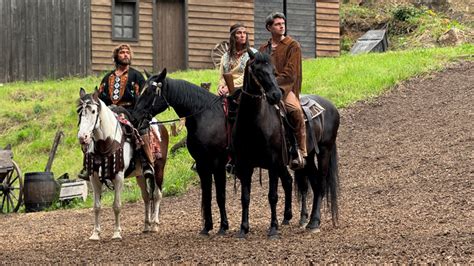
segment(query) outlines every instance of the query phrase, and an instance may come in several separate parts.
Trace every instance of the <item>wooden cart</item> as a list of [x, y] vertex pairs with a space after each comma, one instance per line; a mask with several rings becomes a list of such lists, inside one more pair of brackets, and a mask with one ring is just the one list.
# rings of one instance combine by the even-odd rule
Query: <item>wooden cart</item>
[[4, 150], [0, 149], [0, 213], [4, 213], [15, 212], [19, 209], [23, 202], [23, 183], [21, 171], [17, 164], [13, 159], [13, 153], [9, 144]]

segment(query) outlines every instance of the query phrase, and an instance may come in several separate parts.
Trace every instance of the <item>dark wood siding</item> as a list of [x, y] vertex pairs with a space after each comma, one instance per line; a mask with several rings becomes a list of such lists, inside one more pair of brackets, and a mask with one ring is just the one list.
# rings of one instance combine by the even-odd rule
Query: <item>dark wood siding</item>
[[45, 0], [41, 1], [27, 0], [0, 0], [0, 7], [0, 57], [0, 82], [6, 82], [20, 80], [37, 80], [47, 78], [58, 78], [73, 75], [86, 75], [90, 73], [90, 0]]
[[316, 49], [315, 46], [315, 0], [287, 0], [287, 34], [291, 36], [299, 42], [302, 48], [303, 57], [308, 58], [314, 58]]
[[254, 15], [255, 31], [255, 45], [257, 49], [264, 43], [267, 42], [271, 35], [265, 28], [265, 20], [268, 15], [272, 12], [277, 11], [283, 13], [283, 0], [254, 0], [255, 9]]
[[184, 0], [157, 0], [157, 23], [156, 52], [157, 62], [156, 62], [158, 70], [161, 70], [164, 66], [170, 71], [185, 69], [186, 67], [185, 48], [186, 50], [185, 35]]

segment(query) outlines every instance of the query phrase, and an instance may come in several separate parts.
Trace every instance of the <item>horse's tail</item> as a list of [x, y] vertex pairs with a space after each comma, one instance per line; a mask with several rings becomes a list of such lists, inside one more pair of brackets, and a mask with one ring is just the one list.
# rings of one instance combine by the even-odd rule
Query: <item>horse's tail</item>
[[339, 183], [338, 158], [337, 149], [336, 144], [335, 142], [330, 152], [330, 155], [328, 171], [325, 182], [326, 183], [324, 188], [327, 196], [327, 201], [328, 209], [330, 208], [332, 216], [332, 221], [334, 226], [336, 226], [338, 219], [338, 205]]

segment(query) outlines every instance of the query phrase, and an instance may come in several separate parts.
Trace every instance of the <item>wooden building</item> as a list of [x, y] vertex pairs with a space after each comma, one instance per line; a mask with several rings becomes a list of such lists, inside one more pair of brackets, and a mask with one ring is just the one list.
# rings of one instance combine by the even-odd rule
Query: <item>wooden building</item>
[[91, 4], [91, 15], [92, 71], [99, 72], [112, 68], [111, 50], [118, 44], [124, 42], [129, 43], [134, 51], [133, 65], [139, 69], [145, 69], [157, 71], [164, 67], [172, 70], [192, 68], [213, 68], [210, 51], [216, 44], [228, 39], [229, 27], [236, 22], [242, 22], [249, 28], [251, 44], [257, 47], [269, 39], [270, 35], [265, 28], [265, 17], [272, 11], [284, 12], [287, 16], [287, 22], [288, 34], [301, 42], [304, 57], [311, 58], [322, 56], [337, 56], [340, 52], [339, 25], [339, 0], [333, 0], [93, 0]]
[[113, 66], [111, 54], [114, 47], [121, 43], [129, 43], [134, 51], [133, 66], [140, 70], [160, 71], [164, 66], [171, 70], [183, 69], [212, 68], [211, 51], [216, 44], [228, 39], [229, 27], [236, 22], [243, 22], [249, 30], [251, 44], [257, 48], [270, 37], [264, 26], [265, 17], [272, 11], [280, 11], [287, 15], [288, 34], [300, 41], [305, 58], [339, 55], [339, 0], [44, 0], [40, 1], [22, 0], [0, 0], [0, 62], [0, 82], [23, 80], [55, 79], [68, 76], [82, 76], [110, 70]]

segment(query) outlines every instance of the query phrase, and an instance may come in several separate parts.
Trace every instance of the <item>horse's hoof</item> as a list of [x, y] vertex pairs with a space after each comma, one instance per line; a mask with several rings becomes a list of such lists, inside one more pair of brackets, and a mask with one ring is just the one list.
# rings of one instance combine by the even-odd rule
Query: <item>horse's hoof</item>
[[319, 227], [315, 228], [307, 228], [307, 230], [311, 233], [319, 233], [321, 231]]
[[275, 227], [271, 227], [269, 230], [268, 235], [267, 235], [269, 239], [277, 239], [279, 238], [278, 229]]
[[97, 234], [93, 234], [89, 239], [89, 240], [94, 241], [99, 241], [100, 240], [100, 236]]
[[146, 233], [144, 234], [149, 233], [150, 233], [151, 229], [150, 225], [148, 224], [146, 224], [142, 232], [142, 233]]
[[224, 228], [220, 228], [218, 232], [217, 231], [217, 235], [222, 236], [224, 236], [226, 234], [226, 230]]
[[268, 239], [271, 240], [276, 240], [280, 239], [279, 235], [277, 234], [275, 235], [268, 235]]
[[120, 233], [116, 232], [116, 234], [115, 232], [112, 238], [114, 240], [121, 240], [122, 238]]
[[311, 233], [318, 233], [320, 232], [320, 228], [319, 224], [315, 224], [317, 225], [310, 223], [309, 223], [306, 225], [306, 229]]
[[208, 230], [203, 229], [199, 234], [201, 236], [205, 237], [209, 237], [210, 235]]
[[247, 238], [248, 230], [240, 229], [240, 230], [236, 236], [237, 238], [241, 239], [245, 239]]
[[280, 224], [285, 225], [289, 225], [290, 224], [290, 220], [286, 219], [283, 219], [282, 223]]
[[299, 227], [302, 229], [306, 228], [305, 227], [308, 223], [307, 219], [300, 219], [299, 223]]

